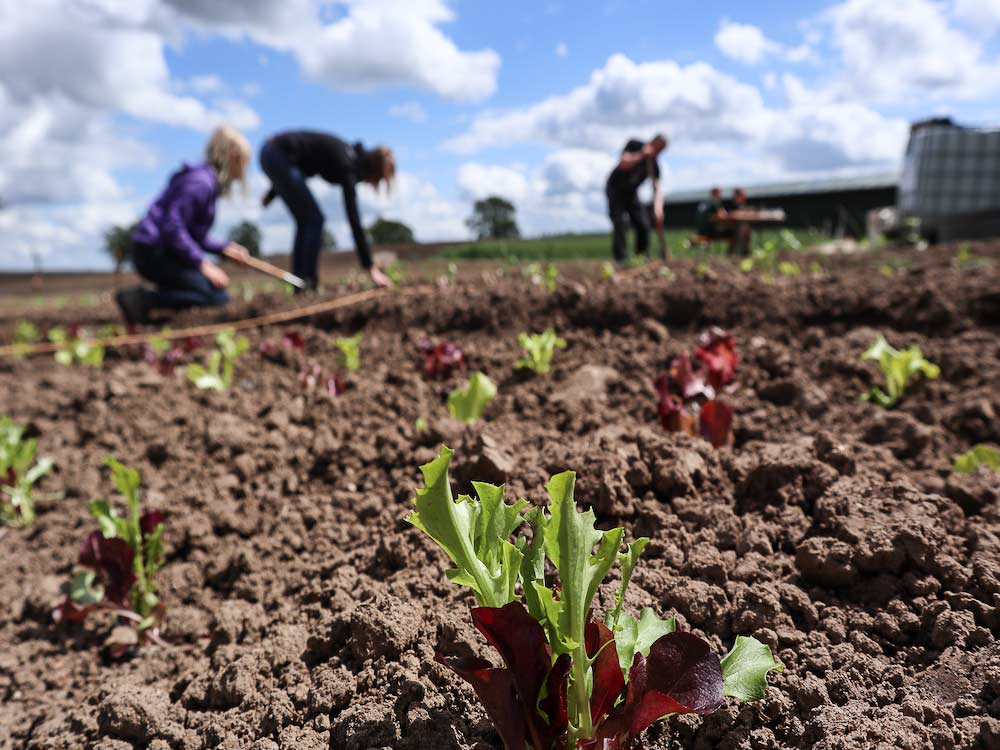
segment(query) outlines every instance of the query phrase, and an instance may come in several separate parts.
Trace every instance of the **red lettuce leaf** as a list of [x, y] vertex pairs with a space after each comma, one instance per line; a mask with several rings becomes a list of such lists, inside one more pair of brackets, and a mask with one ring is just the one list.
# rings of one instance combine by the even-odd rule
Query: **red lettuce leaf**
[[530, 708], [533, 713], [543, 686], [552, 666], [551, 653], [541, 626], [528, 612], [520, 602], [514, 601], [501, 608], [480, 607], [472, 609], [472, 619], [475, 626], [498, 652], [512, 674], [518, 694], [525, 706]]
[[95, 571], [101, 584], [104, 588], [104, 600], [128, 609], [128, 598], [136, 579], [133, 569], [134, 551], [122, 538], [105, 538], [100, 531], [94, 531], [86, 538], [81, 547], [79, 560], [80, 564]]
[[565, 731], [568, 725], [568, 702], [567, 698], [568, 678], [572, 666], [571, 658], [567, 653], [558, 657], [546, 680], [546, 697], [540, 701], [539, 706], [546, 715], [550, 726], [555, 730], [559, 732]]
[[506, 666], [498, 669], [482, 659], [449, 659], [437, 654], [436, 659], [468, 681], [474, 688], [508, 748], [523, 748], [527, 745], [548, 750], [564, 735], [567, 725], [567, 684], [571, 659], [565, 654], [552, 664], [551, 653], [542, 628], [520, 602], [513, 602], [501, 608], [478, 607], [472, 610], [473, 623], [500, 654]]
[[294, 329], [292, 329], [285, 332], [282, 337], [281, 343], [284, 348], [289, 349], [301, 350], [304, 348], [305, 342], [303, 337], [300, 332]]
[[715, 392], [712, 386], [706, 381], [706, 373], [700, 368], [694, 369], [689, 354], [685, 353], [673, 359], [670, 365], [669, 372], [671, 391], [677, 394], [685, 401], [700, 399], [710, 400], [714, 398]]
[[140, 528], [143, 536], [147, 536], [151, 535], [155, 532], [157, 527], [165, 521], [165, 513], [155, 510], [149, 510], [140, 517]]
[[591, 699], [591, 715], [595, 723], [611, 712], [618, 697], [625, 685], [624, 677], [619, 661], [613, 633], [602, 623], [592, 621], [587, 624], [585, 635], [585, 643], [588, 657], [594, 660], [592, 665], [593, 675], [593, 685]]
[[581, 748], [597, 750], [625, 750], [648, 727], [663, 716], [676, 713], [708, 714], [718, 709], [722, 703], [723, 678], [720, 660], [706, 641], [690, 633], [676, 632], [661, 637], [654, 643], [647, 658], [637, 654], [630, 672], [624, 701], [617, 706], [610, 717], [598, 729], [593, 740], [579, 744]]
[[528, 733], [524, 707], [518, 698], [513, 675], [508, 669], [494, 667], [486, 660], [475, 658], [448, 658], [436, 653], [435, 660], [452, 670], [471, 685], [479, 698], [506, 748], [519, 749], [526, 747]]
[[720, 390], [733, 379], [739, 359], [736, 353], [733, 337], [725, 331], [716, 327], [702, 334], [699, 341], [699, 346], [695, 351], [695, 358], [706, 367], [708, 381], [716, 391]]
[[686, 407], [683, 400], [677, 395], [671, 392], [669, 375], [663, 375], [655, 381], [654, 385], [659, 395], [657, 410], [662, 425], [665, 430], [672, 432], [682, 432], [693, 435], [697, 434], [695, 417]]
[[67, 596], [62, 603], [57, 606], [52, 613], [54, 623], [66, 622], [75, 623], [83, 622], [92, 611], [97, 608], [96, 605], [80, 605]]
[[446, 377], [456, 370], [465, 367], [464, 352], [459, 347], [447, 342], [442, 342], [435, 344], [425, 339], [418, 344], [418, 348], [425, 358], [422, 369], [424, 376], [430, 379]]
[[716, 448], [732, 445], [733, 440], [732, 426], [733, 422], [733, 408], [724, 402], [713, 400], [702, 405], [699, 418], [701, 435]]

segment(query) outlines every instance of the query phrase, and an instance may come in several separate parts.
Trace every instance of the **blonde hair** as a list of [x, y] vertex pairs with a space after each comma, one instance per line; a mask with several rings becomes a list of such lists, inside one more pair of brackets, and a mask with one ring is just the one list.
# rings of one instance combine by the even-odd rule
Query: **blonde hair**
[[387, 187], [387, 191], [391, 191], [394, 181], [396, 170], [395, 158], [392, 151], [387, 146], [376, 146], [369, 154], [368, 164], [369, 178], [376, 179], [376, 189], [384, 182]]
[[221, 195], [227, 195], [235, 182], [240, 182], [246, 190], [247, 168], [251, 159], [251, 148], [249, 142], [241, 132], [230, 126], [224, 124], [214, 131], [206, 147], [205, 154], [206, 161], [216, 170]]

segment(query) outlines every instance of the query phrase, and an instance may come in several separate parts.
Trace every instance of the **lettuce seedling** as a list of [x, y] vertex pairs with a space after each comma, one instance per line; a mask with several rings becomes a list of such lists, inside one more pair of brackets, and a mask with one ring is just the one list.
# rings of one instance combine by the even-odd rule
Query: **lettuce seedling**
[[145, 344], [143, 351], [143, 357], [146, 363], [164, 376], [172, 375], [178, 366], [184, 362], [188, 355], [205, 345], [202, 337], [187, 337], [183, 339], [173, 341], [163, 336], [153, 338]]
[[30, 344], [35, 343], [41, 340], [41, 333], [36, 325], [30, 321], [21, 319], [17, 322], [14, 335], [14, 342], [18, 344]]
[[16, 526], [28, 526], [36, 519], [34, 485], [52, 470], [54, 463], [50, 457], [44, 457], [37, 459], [37, 440], [24, 437], [26, 428], [7, 417], [0, 417], [0, 500], [0, 519], [4, 524]]
[[362, 334], [358, 334], [352, 337], [340, 337], [335, 339], [335, 344], [338, 349], [338, 365], [352, 372], [360, 370], [360, 344], [363, 338]]
[[[569, 471], [552, 477], [547, 485], [549, 509], [534, 508], [525, 516], [526, 500], [506, 503], [503, 487], [473, 481], [475, 496], [453, 497], [447, 469], [453, 452], [445, 446], [437, 459], [421, 467], [425, 485], [413, 499], [414, 511], [405, 519], [442, 547], [454, 566], [446, 574], [451, 581], [472, 590], [478, 605], [471, 610], [473, 624], [501, 656], [504, 666], [497, 667], [482, 658], [435, 658], [472, 685], [508, 750], [548, 750], [565, 749], [622, 750], [633, 747], [646, 728], [662, 717], [677, 713], [709, 714], [719, 708], [728, 696], [745, 703], [765, 697], [767, 673], [784, 670], [766, 645], [740, 635], [731, 651], [721, 660], [706, 641], [690, 633], [676, 632], [675, 620], [662, 620], [649, 608], [636, 618], [622, 610], [627, 588], [648, 538], [641, 538], [623, 547], [624, 529], [597, 530], [594, 511], [579, 512], [574, 498], [575, 474]], [[593, 618], [594, 600], [599, 587], [617, 562], [622, 572], [612, 608], [602, 621]], [[532, 537], [510, 538], [527, 522], [532, 526]]]
[[550, 328], [543, 333], [530, 335], [526, 333], [521, 333], [518, 338], [519, 344], [528, 355], [517, 362], [517, 367], [532, 370], [539, 374], [549, 374], [551, 367], [551, 362], [556, 349], [565, 349], [567, 344], [565, 340], [556, 336], [554, 329]]
[[463, 350], [448, 342], [440, 342], [435, 344], [428, 339], [422, 339], [417, 346], [424, 359], [422, 370], [424, 377], [431, 379], [447, 378], [455, 371], [465, 367], [465, 360]]
[[739, 359], [735, 349], [734, 339], [729, 333], [718, 327], [714, 327], [701, 334], [695, 353], [695, 358], [706, 367], [708, 381], [718, 392], [733, 379]]
[[1000, 474], [1000, 449], [986, 444], [979, 444], [966, 453], [959, 456], [955, 459], [953, 470], [958, 473], [967, 474], [973, 474], [981, 467], [987, 467]]
[[308, 365], [300, 372], [299, 381], [304, 390], [310, 393], [318, 392], [322, 389], [330, 398], [335, 398], [343, 394], [347, 388], [347, 383], [336, 373], [327, 373], [319, 364], [313, 363]]
[[79, 337], [80, 328], [74, 325], [69, 332], [61, 327], [54, 327], [48, 331], [48, 339], [52, 342], [58, 344], [65, 344], [65, 347], [55, 352], [54, 357], [59, 364], [66, 366], [70, 366], [76, 363], [84, 366], [98, 368], [102, 366], [104, 358], [104, 347], [91, 341]]
[[781, 275], [792, 278], [797, 277], [801, 275], [801, 269], [798, 263], [790, 261], [781, 261], [778, 265], [778, 270]]
[[[155, 578], [165, 561], [163, 542], [164, 514], [158, 511], [142, 511], [140, 495], [140, 477], [138, 472], [109, 457], [103, 461], [110, 469], [114, 484], [126, 501], [126, 511], [123, 515], [105, 499], [93, 499], [88, 507], [100, 528], [87, 536], [81, 547], [79, 563], [84, 569], [73, 576], [66, 600], [52, 612], [55, 622], [81, 622], [97, 610], [109, 610], [117, 617], [129, 622], [140, 637], [158, 641], [158, 630], [165, 610], [158, 596]], [[120, 653], [128, 644], [108, 641], [112, 653]]]
[[530, 280], [533, 285], [538, 286], [542, 286], [551, 293], [555, 291], [558, 285], [559, 271], [557, 267], [553, 264], [549, 264], [543, 268], [541, 264], [537, 263], [530, 263], [522, 270], [522, 275]]
[[913, 384], [922, 376], [927, 379], [936, 379], [940, 373], [940, 368], [924, 358], [921, 349], [916, 345], [912, 345], [908, 349], [900, 351], [889, 345], [886, 339], [881, 334], [872, 345], [862, 356], [862, 360], [877, 361], [885, 379], [885, 390], [875, 386], [864, 396], [864, 400], [873, 401], [886, 409], [893, 408], [903, 397], [908, 387]]
[[259, 352], [262, 357], [269, 360], [278, 362], [283, 360], [286, 354], [294, 352], [299, 352], [303, 351], [305, 344], [305, 340], [297, 330], [291, 329], [283, 333], [279, 341], [268, 339], [262, 340], [259, 345]]
[[197, 388], [204, 390], [224, 391], [231, 387], [233, 376], [233, 368], [235, 360], [249, 349], [249, 342], [245, 336], [236, 336], [233, 330], [229, 329], [221, 332], [216, 335], [217, 348], [210, 353], [207, 367], [196, 363], [188, 365], [185, 371], [188, 378]]
[[448, 399], [449, 412], [452, 417], [468, 424], [472, 424], [480, 419], [486, 407], [495, 399], [497, 392], [497, 387], [486, 375], [480, 372], [474, 372], [465, 387], [457, 388], [450, 393]]
[[701, 334], [693, 361], [686, 352], [672, 359], [668, 373], [659, 377], [653, 384], [658, 397], [657, 411], [664, 429], [671, 432], [681, 432], [696, 436], [700, 435], [717, 447], [731, 445], [733, 441], [733, 411], [731, 406], [718, 398], [718, 394], [732, 381], [739, 361], [732, 336], [720, 328], [713, 328]]

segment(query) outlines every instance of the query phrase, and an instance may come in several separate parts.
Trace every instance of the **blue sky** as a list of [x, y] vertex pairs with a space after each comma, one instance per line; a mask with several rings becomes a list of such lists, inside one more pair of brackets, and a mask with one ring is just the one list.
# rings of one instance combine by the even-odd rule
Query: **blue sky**
[[[896, 171], [911, 120], [944, 112], [974, 124], [1000, 124], [1000, 0], [833, 0], [826, 2], [690, 3], [619, 0], [492, 3], [436, 0], [44, 0], [33, 3], [0, 0], [0, 199], [0, 268], [29, 268], [36, 252], [48, 268], [104, 267], [100, 236], [107, 226], [137, 219], [177, 164], [197, 159], [210, 128], [224, 120], [244, 129], [255, 148], [271, 133], [294, 127], [316, 128], [395, 149], [401, 174], [394, 195], [361, 194], [366, 224], [380, 215], [409, 222], [421, 240], [461, 238], [472, 200], [496, 192], [514, 200], [526, 234], [607, 229], [602, 185], [616, 152], [627, 138], [666, 131], [673, 142], [663, 161], [666, 191], [839, 174]], [[266, 185], [255, 164], [250, 194], [222, 205], [217, 232], [246, 217], [263, 226], [266, 250], [284, 251], [292, 233], [289, 217], [280, 204], [261, 212], [256, 198]], [[316, 190], [340, 245], [350, 245], [338, 192], [318, 183]]]

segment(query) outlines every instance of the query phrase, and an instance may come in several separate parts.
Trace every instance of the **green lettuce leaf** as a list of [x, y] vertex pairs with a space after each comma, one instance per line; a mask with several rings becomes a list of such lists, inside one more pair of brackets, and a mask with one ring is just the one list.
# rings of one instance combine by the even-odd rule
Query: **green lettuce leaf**
[[523, 557], [522, 552], [507, 539], [524, 520], [521, 511], [528, 503], [523, 499], [511, 505], [504, 503], [503, 488], [474, 482], [478, 500], [465, 495], [453, 499], [447, 469], [454, 451], [442, 446], [440, 457], [421, 467], [426, 488], [418, 490], [413, 502], [415, 510], [405, 519], [432, 538], [448, 555], [456, 566], [448, 572], [449, 580], [472, 589], [481, 605], [498, 608], [518, 599], [515, 589]]
[[1000, 474], [1000, 449], [981, 443], [968, 452], [957, 457], [953, 468], [955, 472], [966, 474], [974, 474], [980, 467], [985, 466], [992, 469]]
[[595, 528], [596, 519], [593, 510], [578, 512], [574, 498], [575, 472], [565, 472], [552, 477], [546, 487], [550, 500], [550, 515], [545, 541], [546, 552], [559, 574], [562, 586], [555, 624], [563, 642], [584, 643], [585, 629], [593, 599], [600, 584], [615, 562], [625, 529], [619, 527], [608, 531], [600, 531]]
[[480, 372], [474, 372], [465, 387], [456, 389], [449, 394], [448, 403], [449, 411], [452, 417], [468, 424], [472, 424], [480, 419], [487, 406], [495, 399], [497, 392], [497, 387], [486, 375]]
[[614, 630], [616, 646], [620, 664], [623, 673], [627, 678], [634, 662], [635, 654], [640, 653], [645, 657], [649, 655], [650, 649], [654, 642], [664, 635], [676, 632], [676, 619], [672, 617], [667, 620], [661, 620], [651, 608], [643, 608], [639, 620], [625, 612], [620, 619], [618, 627]]
[[721, 661], [724, 682], [723, 695], [733, 697], [742, 702], [761, 700], [765, 697], [767, 687], [766, 676], [769, 671], [784, 672], [784, 666], [774, 658], [769, 647], [761, 643], [752, 637], [738, 636], [732, 649]]

